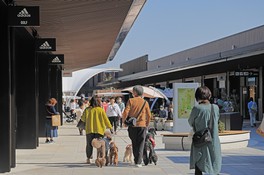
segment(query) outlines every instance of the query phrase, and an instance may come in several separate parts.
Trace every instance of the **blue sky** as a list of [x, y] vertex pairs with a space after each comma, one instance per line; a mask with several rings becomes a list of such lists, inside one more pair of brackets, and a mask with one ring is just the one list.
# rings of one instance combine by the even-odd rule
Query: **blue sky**
[[225, 37], [237, 33], [262, 25], [264, 25], [264, 0], [182, 0], [147, 0], [146, 3], [122, 45], [116, 55], [113, 61], [112, 61], [100, 66], [101, 67], [119, 67], [120, 64], [136, 58], [146, 54], [149, 54], [149, 60], [153, 60], [187, 49]]

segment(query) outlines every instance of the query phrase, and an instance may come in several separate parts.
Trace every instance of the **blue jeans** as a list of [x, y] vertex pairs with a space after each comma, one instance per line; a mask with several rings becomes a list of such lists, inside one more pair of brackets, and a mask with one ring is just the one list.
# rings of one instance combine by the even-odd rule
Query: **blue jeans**
[[250, 116], [250, 122], [251, 126], [255, 126], [254, 125], [256, 122], [256, 113], [254, 112], [249, 112]]
[[45, 127], [46, 133], [46, 137], [51, 137], [49, 138], [58, 137], [58, 129], [57, 131], [58, 127], [52, 126], [51, 119], [46, 119]]

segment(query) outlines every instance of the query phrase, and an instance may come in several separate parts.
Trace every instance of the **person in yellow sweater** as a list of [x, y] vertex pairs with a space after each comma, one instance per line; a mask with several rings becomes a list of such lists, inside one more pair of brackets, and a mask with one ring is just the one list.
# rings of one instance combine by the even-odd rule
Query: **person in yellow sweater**
[[90, 107], [86, 108], [83, 113], [81, 119], [84, 123], [85, 121], [86, 141], [86, 149], [87, 163], [90, 164], [90, 160], [92, 156], [93, 150], [92, 144], [92, 140], [95, 138], [103, 138], [106, 128], [112, 129], [112, 126], [104, 110], [101, 106], [101, 99], [97, 97], [92, 97], [92, 99], [90, 101]]

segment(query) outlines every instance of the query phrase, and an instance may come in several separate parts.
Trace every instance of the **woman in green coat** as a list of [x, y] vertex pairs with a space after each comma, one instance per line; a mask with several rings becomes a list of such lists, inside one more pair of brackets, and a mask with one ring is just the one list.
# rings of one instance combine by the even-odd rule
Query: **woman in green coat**
[[192, 143], [191, 149], [190, 162], [190, 169], [195, 169], [195, 175], [202, 175], [202, 171], [203, 172], [211, 174], [216, 174], [220, 173], [222, 163], [221, 148], [218, 131], [219, 109], [217, 105], [213, 105], [211, 109], [211, 105], [209, 101], [211, 97], [211, 92], [209, 88], [205, 86], [198, 88], [195, 93], [195, 97], [199, 105], [194, 106], [191, 113], [190, 117], [188, 121], [191, 127], [193, 127], [194, 131], [199, 131], [209, 126], [209, 123], [211, 111], [213, 108], [213, 136], [212, 143], [210, 143], [199, 148], [195, 147]]

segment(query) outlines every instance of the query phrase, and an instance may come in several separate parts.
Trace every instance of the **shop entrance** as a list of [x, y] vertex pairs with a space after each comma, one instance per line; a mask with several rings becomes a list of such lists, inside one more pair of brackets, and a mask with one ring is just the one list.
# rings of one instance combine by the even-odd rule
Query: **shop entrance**
[[248, 119], [249, 119], [249, 115], [247, 105], [249, 101], [250, 96], [251, 97], [257, 102], [258, 96], [258, 76], [257, 71], [254, 71], [254, 73], [251, 69], [250, 71], [246, 71], [234, 72], [231, 73], [229, 78], [230, 84], [230, 95], [231, 99], [237, 103], [238, 110], [243, 118]]

